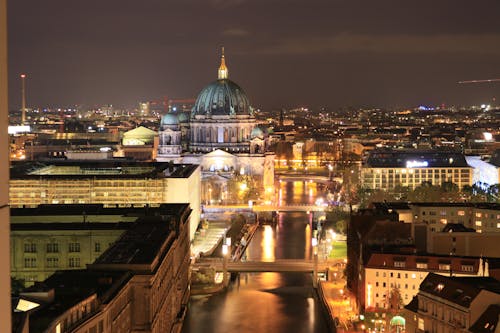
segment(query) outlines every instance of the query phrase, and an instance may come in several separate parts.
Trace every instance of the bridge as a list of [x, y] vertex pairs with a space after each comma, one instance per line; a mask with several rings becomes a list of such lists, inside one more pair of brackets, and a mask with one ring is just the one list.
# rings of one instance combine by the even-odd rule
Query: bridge
[[330, 267], [342, 262], [338, 260], [319, 261], [299, 259], [278, 259], [274, 261], [241, 261], [235, 262], [229, 261], [225, 262], [222, 258], [208, 262], [201, 262], [194, 265], [195, 268], [208, 267], [216, 268], [216, 271], [240, 272], [303, 272], [305, 273], [324, 272]]
[[248, 205], [204, 205], [203, 210], [207, 212], [214, 212], [221, 211], [219, 212], [234, 211], [242, 211], [265, 212], [273, 211], [286, 212], [324, 212], [327, 207], [320, 205], [266, 205], [254, 204], [250, 206]]
[[280, 181], [301, 181], [325, 183], [331, 182], [331, 180], [328, 176], [324, 176], [308, 174], [280, 174], [275, 177]]

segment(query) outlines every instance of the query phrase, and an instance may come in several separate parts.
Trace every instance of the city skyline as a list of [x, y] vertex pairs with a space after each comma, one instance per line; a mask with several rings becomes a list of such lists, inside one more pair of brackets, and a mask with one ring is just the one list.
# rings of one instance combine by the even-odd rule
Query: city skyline
[[126, 107], [136, 106], [138, 101], [195, 97], [206, 83], [216, 79], [221, 46], [225, 46], [230, 78], [239, 83], [248, 95], [253, 106], [266, 109], [299, 106], [321, 107], [370, 106], [466, 105], [495, 103], [500, 87], [499, 83], [457, 84], [462, 80], [490, 79], [499, 77], [500, 29], [495, 19], [500, 3], [493, 1], [425, 1], [409, 4], [386, 0], [366, 4], [359, 1], [195, 1], [148, 2], [116, 1], [75, 3], [69, 4], [59, 0], [44, 3], [27, 0], [9, 3], [9, 109], [18, 109], [21, 103], [19, 74], [27, 73], [27, 106], [97, 105], [110, 104]]

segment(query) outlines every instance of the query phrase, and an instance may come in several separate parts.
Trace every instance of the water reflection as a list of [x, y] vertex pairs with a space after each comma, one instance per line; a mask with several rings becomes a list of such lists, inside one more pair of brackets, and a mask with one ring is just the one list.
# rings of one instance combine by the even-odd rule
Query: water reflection
[[[327, 332], [328, 330], [312, 287], [311, 275], [302, 273], [241, 273], [226, 292], [206, 297], [192, 297], [182, 331], [186, 333], [239, 332], [237, 333], [258, 332], [288, 333], [293, 332]], [[280, 213], [276, 227], [266, 225], [259, 228], [245, 253], [247, 260], [255, 260], [296, 259], [311, 258], [311, 216], [304, 213]], [[316, 198], [308, 199], [312, 189], [313, 197], [318, 193], [316, 184], [300, 182], [282, 182], [279, 193], [288, 204], [312, 203]]]
[[262, 255], [261, 260], [264, 261], [274, 261], [275, 259], [275, 244], [274, 233], [273, 228], [269, 225], [264, 225], [263, 235], [261, 243], [262, 251]]

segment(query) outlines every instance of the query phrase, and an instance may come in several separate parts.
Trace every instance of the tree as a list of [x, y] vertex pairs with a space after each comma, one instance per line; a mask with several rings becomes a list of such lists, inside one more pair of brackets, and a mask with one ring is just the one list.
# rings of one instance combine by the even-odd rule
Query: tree
[[390, 291], [387, 297], [387, 302], [389, 310], [389, 312], [396, 313], [398, 313], [402, 307], [403, 306], [403, 302], [399, 288], [398, 289], [395, 285]]

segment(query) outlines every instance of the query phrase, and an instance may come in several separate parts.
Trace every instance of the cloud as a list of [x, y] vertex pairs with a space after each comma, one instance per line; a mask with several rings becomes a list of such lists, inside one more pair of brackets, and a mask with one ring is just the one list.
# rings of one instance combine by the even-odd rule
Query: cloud
[[227, 28], [229, 29], [225, 29], [222, 33], [224, 36], [237, 37], [242, 37], [247, 36], [250, 34], [248, 30], [237, 28]]
[[210, 0], [210, 3], [214, 8], [219, 9], [224, 9], [236, 6], [238, 6], [244, 3], [246, 1], [244, 0]]
[[261, 48], [255, 51], [262, 54], [298, 54], [346, 53], [361, 52], [388, 54], [428, 54], [461, 53], [500, 55], [500, 34], [464, 34], [454, 35], [450, 34], [436, 35], [380, 35], [358, 34], [342, 33], [335, 36], [307, 38], [292, 38], [284, 39], [267, 47]]

